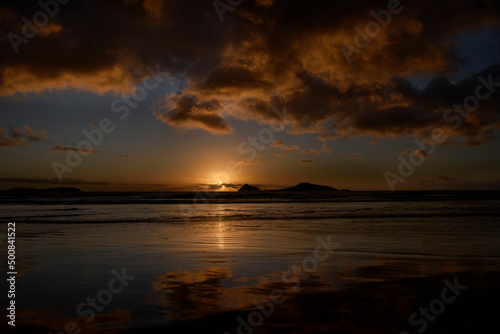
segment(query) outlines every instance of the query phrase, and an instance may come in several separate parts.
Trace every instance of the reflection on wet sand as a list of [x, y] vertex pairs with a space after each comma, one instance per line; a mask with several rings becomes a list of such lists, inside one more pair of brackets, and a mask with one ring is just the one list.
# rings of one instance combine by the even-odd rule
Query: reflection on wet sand
[[[405, 330], [413, 334], [418, 327], [412, 327], [408, 321], [409, 316], [439, 296], [444, 287], [443, 280], [458, 277], [459, 282], [469, 287], [453, 304], [447, 306], [446, 311], [430, 324], [425, 333], [493, 333], [497, 301], [500, 296], [500, 269], [496, 260], [481, 260], [459, 261], [452, 259], [419, 259], [393, 260], [355, 257], [351, 254], [338, 254], [334, 261], [322, 266], [317, 272], [302, 280], [300, 286], [295, 289], [295, 284], [282, 282], [282, 271], [269, 272], [260, 276], [236, 276], [230, 266], [224, 265], [169, 272], [155, 277], [145, 301], [155, 312], [149, 312], [141, 309], [125, 310], [118, 306], [98, 315], [90, 324], [75, 316], [75, 305], [60, 305], [56, 308], [22, 310], [18, 315], [23, 332], [35, 333], [62, 332], [67, 321], [74, 321], [84, 333], [142, 333], [146, 331], [150, 333], [185, 333], [194, 332], [225, 333], [398, 333]], [[262, 323], [255, 327], [249, 325], [260, 319], [253, 317], [251, 313], [259, 310], [256, 305], [268, 302], [275, 290], [281, 291], [281, 303], [276, 303], [269, 314], [262, 315]]]
[[168, 310], [165, 320], [181, 320], [190, 319], [204, 315], [209, 315], [221, 312], [229, 302], [228, 292], [223, 286], [223, 281], [232, 276], [230, 268], [223, 266], [218, 266], [203, 269], [199, 271], [193, 272], [182, 271], [182, 272], [169, 273], [159, 276], [157, 281], [153, 282], [153, 290], [148, 301], [154, 303], [154, 305], [164, 308]]
[[[132, 311], [120, 309], [112, 309], [104, 314], [97, 314], [91, 323], [87, 323], [84, 318], [77, 316], [75, 310], [77, 305], [61, 305], [56, 309], [49, 308], [43, 309], [33, 309], [22, 311], [17, 314], [18, 324], [15, 333], [52, 333], [56, 334], [65, 333], [83, 333], [96, 334], [109, 333], [110, 329], [113, 331], [121, 331], [129, 328], [128, 324], [132, 318]], [[7, 331], [12, 332], [12, 328], [10, 326], [1, 332]]]
[[[348, 265], [365, 259], [353, 259], [352, 255], [339, 255], [335, 264], [330, 264], [301, 282], [298, 288], [293, 284], [283, 282], [281, 272], [270, 273], [264, 276], [234, 278], [230, 268], [223, 266], [210, 267], [192, 271], [172, 272], [157, 277], [148, 301], [166, 310], [165, 320], [170, 324], [169, 330], [204, 330], [217, 328], [220, 332], [239, 333], [272, 333], [283, 332], [306, 333], [328, 332], [335, 333], [398, 333], [403, 330], [415, 331], [418, 327], [412, 327], [408, 321], [409, 316], [421, 307], [425, 307], [432, 300], [438, 298], [446, 280], [453, 282], [454, 277], [469, 288], [455, 303], [447, 307], [446, 314], [429, 324], [427, 333], [442, 333], [443, 329], [449, 330], [453, 329], [454, 333], [467, 333], [476, 327], [460, 316], [463, 312], [482, 319], [484, 328], [493, 320], [487, 316], [495, 310], [495, 301], [500, 295], [500, 289], [496, 283], [500, 276], [497, 261], [482, 260], [460, 261], [452, 259], [441, 259], [427, 260], [414, 259], [387, 261], [379, 260], [377, 264], [354, 266]], [[275, 290], [280, 292], [281, 302], [267, 308], [268, 314], [258, 308], [258, 303], [268, 305]], [[258, 318], [253, 315], [256, 311], [263, 314]], [[492, 296], [488, 299], [484, 299], [485, 292]], [[478, 312], [477, 304], [482, 302], [482, 306]], [[262, 319], [255, 327], [255, 319]]]
[[[452, 282], [455, 277], [469, 288], [427, 327], [424, 333], [496, 333], [495, 314], [499, 297], [500, 262], [488, 248], [465, 257], [448, 255], [447, 243], [439, 247], [442, 256], [419, 255], [419, 246], [404, 244], [412, 255], [395, 253], [400, 243], [388, 245], [386, 253], [380, 245], [387, 239], [380, 240], [360, 234], [348, 235], [335, 231], [336, 225], [329, 227], [335, 234], [335, 241], [342, 244], [306, 278], [300, 278], [300, 286], [283, 280], [283, 273], [303, 264], [303, 260], [314, 253], [317, 235], [291, 230], [276, 232], [284, 222], [256, 227], [258, 223], [216, 221], [189, 225], [189, 234], [184, 226], [163, 224], [138, 226], [130, 224], [73, 226], [69, 225], [48, 226], [53, 233], [40, 234], [37, 238], [20, 238], [25, 252], [18, 257], [27, 273], [19, 276], [18, 333], [66, 333], [65, 326], [70, 320], [76, 322], [82, 333], [220, 333], [397, 333], [407, 331], [413, 334], [417, 328], [408, 323], [409, 316], [440, 296], [445, 278]], [[127, 265], [127, 272], [137, 277], [124, 292], [89, 324], [75, 312], [78, 304], [107, 286], [111, 268], [118, 268]], [[280, 291], [279, 301], [269, 305], [275, 291]], [[31, 226], [33, 231], [43, 230], [44, 226]], [[0, 331], [12, 330], [0, 323]], [[22, 230], [30, 232], [30, 225], [25, 225]], [[309, 230], [321, 229], [319, 223]], [[264, 303], [266, 312], [258, 309]], [[304, 225], [296, 224], [298, 230]]]

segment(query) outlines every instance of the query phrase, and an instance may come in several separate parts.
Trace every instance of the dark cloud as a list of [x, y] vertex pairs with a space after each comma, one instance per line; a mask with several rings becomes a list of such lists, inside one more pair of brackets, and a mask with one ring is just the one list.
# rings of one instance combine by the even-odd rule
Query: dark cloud
[[310, 164], [312, 164], [312, 161], [308, 159], [302, 159], [298, 161], [301, 163]]
[[6, 129], [0, 127], [0, 147], [9, 147], [13, 148], [18, 147], [25, 147], [26, 143], [50, 142], [50, 140], [47, 135], [47, 131], [42, 131], [36, 132], [29, 126], [26, 124], [20, 129], [13, 127], [9, 127], [9, 135]]
[[57, 145], [49, 149], [48, 152], [79, 152], [91, 154], [95, 154], [102, 153], [102, 151], [93, 148], [83, 147], [79, 149], [79, 148], [72, 146]]
[[[211, 72], [199, 87], [202, 90], [206, 90], [210, 92], [217, 91], [224, 93], [231, 91], [237, 92], [243, 89], [246, 91], [256, 88], [261, 89], [267, 85], [266, 82], [258, 78], [260, 75], [244, 67], [221, 67], [223, 68], [218, 68]], [[272, 88], [269, 84], [268, 88]]]
[[[443, 112], [473, 93], [478, 83], [476, 74], [457, 83], [447, 79], [468, 61], [459, 57], [457, 43], [452, 42], [462, 33], [481, 28], [494, 29], [498, 39], [500, 8], [498, 1], [463, 1], [459, 0], [404, 2], [401, 14], [393, 15], [390, 23], [357, 54], [353, 54], [351, 65], [346, 60], [340, 45], [352, 45], [356, 32], [352, 29], [373, 20], [369, 12], [385, 9], [388, 3], [363, 0], [352, 2], [326, 1], [272, 0], [244, 1], [221, 22], [210, 1], [137, 0], [105, 1], [70, 1], [60, 6], [59, 13], [26, 44], [19, 44], [19, 53], [15, 55], [7, 38], [0, 40], [3, 52], [0, 56], [0, 95], [61, 90], [83, 90], [99, 94], [127, 92], [148, 75], [143, 67], [159, 64], [161, 69], [175, 77], [186, 77], [189, 83], [183, 92], [158, 100], [154, 112], [160, 120], [172, 126], [187, 129], [199, 128], [218, 134], [227, 134], [233, 131], [226, 117], [269, 123], [278, 118], [272, 110], [287, 107], [287, 122], [291, 133], [318, 133], [323, 141], [322, 151], [329, 152], [326, 142], [340, 138], [333, 135], [343, 131], [346, 136], [372, 135], [377, 137], [426, 136], [434, 127], [446, 127], [448, 134], [462, 145], [476, 145], [493, 138], [500, 125], [497, 109], [500, 98], [500, 88], [487, 100], [481, 102], [481, 107], [454, 129], [443, 122]], [[21, 33], [21, 16], [31, 17], [40, 8], [36, 2], [14, 2], [1, 8], [0, 31]], [[434, 77], [425, 89], [415, 88], [406, 77], [417, 74]], [[500, 80], [498, 66], [492, 66], [477, 74]], [[6, 140], [5, 145], [18, 145]]]
[[284, 141], [282, 140], [274, 140], [272, 144], [272, 147], [279, 148], [283, 150], [300, 150], [300, 148], [296, 145], [285, 145]]
[[216, 99], [200, 102], [196, 96], [175, 95], [173, 96], [167, 96], [163, 104], [159, 105], [155, 113], [156, 117], [162, 121], [176, 127], [183, 127], [188, 129], [197, 128], [202, 128], [213, 133], [220, 134], [224, 134], [231, 133], [233, 130], [218, 113], [221, 106], [220, 102]]

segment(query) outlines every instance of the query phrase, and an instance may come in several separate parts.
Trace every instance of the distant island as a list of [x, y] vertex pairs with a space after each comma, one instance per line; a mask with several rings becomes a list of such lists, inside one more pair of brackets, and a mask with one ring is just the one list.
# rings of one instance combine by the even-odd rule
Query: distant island
[[304, 192], [328, 191], [337, 191], [337, 189], [332, 187], [322, 185], [318, 185], [305, 182], [302, 182], [293, 187], [282, 189], [279, 191], [284, 191], [295, 192], [299, 191]]
[[[72, 187], [60, 187], [43, 189], [29, 188], [24, 188], [20, 187], [18, 188], [14, 188], [0, 192], [6, 195], [15, 196], [68, 196], [85, 194], [82, 190]], [[328, 192], [339, 191], [338, 189], [329, 186], [313, 184], [312, 183], [302, 182], [292, 187], [280, 189], [267, 190], [269, 191], [292, 192]], [[241, 193], [251, 193], [260, 192], [261, 190], [257, 187], [245, 184], [236, 192]], [[347, 189], [341, 189], [340, 191], [350, 191]]]
[[240, 192], [259, 192], [260, 190], [259, 188], [245, 184], [237, 191]]
[[[292, 187], [283, 189], [273, 190], [271, 191], [276, 191], [299, 192], [318, 192], [335, 191], [339, 191], [335, 188], [331, 187], [322, 185], [318, 185], [305, 182], [302, 182]], [[261, 190], [256, 187], [245, 184], [237, 192], [257, 192]], [[342, 191], [349, 191], [346, 189], [342, 189]]]

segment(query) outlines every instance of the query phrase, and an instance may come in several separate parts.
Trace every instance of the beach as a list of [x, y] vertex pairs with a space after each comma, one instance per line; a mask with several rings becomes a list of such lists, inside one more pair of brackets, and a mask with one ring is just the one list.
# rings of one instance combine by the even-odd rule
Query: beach
[[499, 334], [500, 258], [500, 1], [426, 1], [170, 0], [80, 1], [58, 0], [22, 1], [6, 0], [0, 6], [1, 54], [0, 59], [0, 271], [0, 306], [4, 309], [0, 333], [87, 334], [197, 333], [236, 334], [403, 334], [462, 333]]
[[[16, 221], [17, 270], [16, 293], [16, 331], [33, 333], [63, 332], [102, 333], [168, 332], [253, 333], [418, 333], [469, 333], [481, 327], [481, 333], [498, 333], [494, 312], [499, 294], [500, 261], [498, 192], [483, 194], [445, 194], [427, 193], [397, 201], [388, 193], [321, 196], [303, 203], [299, 195], [282, 195], [238, 196], [234, 194], [213, 198], [213, 203], [197, 205], [195, 211], [186, 196], [166, 196], [177, 204], [153, 204], [135, 196], [136, 204], [109, 204], [111, 198], [119, 200], [119, 195], [87, 198], [59, 198], [35, 206], [21, 203], [37, 199], [21, 198], [15, 206], [4, 197], [3, 221]], [[440, 314], [419, 315], [419, 308], [430, 308]], [[183, 217], [179, 213], [188, 211], [191, 216]], [[408, 319], [416, 312], [412, 324]]]

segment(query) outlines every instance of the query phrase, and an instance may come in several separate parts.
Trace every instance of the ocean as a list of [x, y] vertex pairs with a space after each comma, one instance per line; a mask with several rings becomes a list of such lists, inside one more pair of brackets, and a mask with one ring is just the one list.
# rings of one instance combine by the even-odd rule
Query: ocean
[[[241, 333], [418, 333], [431, 333], [500, 332], [494, 314], [499, 293], [500, 263], [500, 191], [368, 192], [346, 192], [329, 193], [295, 193], [269, 192], [244, 194], [229, 192], [202, 194], [182, 193], [85, 193], [70, 195], [0, 195], [1, 218], [6, 232], [8, 222], [15, 222], [16, 246], [16, 330], [33, 333], [64, 332], [81, 329], [82, 333], [188, 332]], [[453, 303], [445, 304], [446, 310], [434, 313], [429, 318], [419, 315], [410, 319], [415, 312], [441, 296], [441, 291], [455, 281], [467, 287]], [[6, 250], [2, 255], [2, 271], [8, 272]], [[7, 245], [7, 233], [2, 233], [1, 244]]]

